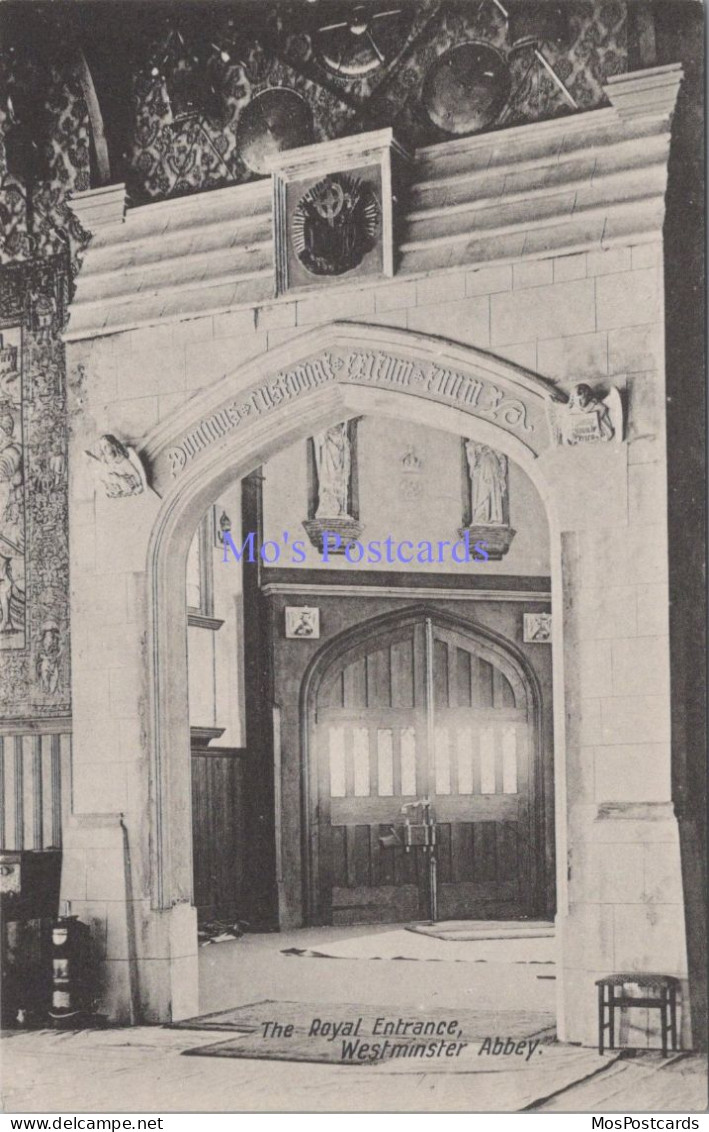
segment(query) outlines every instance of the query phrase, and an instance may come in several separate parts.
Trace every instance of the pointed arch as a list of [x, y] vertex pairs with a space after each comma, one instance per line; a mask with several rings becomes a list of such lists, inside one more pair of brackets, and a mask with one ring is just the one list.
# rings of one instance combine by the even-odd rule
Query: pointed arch
[[550, 381], [477, 347], [464, 347], [442, 338], [394, 328], [339, 321], [310, 331], [230, 372], [187, 401], [146, 436], [140, 452], [150, 469], [152, 487], [163, 498], [196, 476], [209, 475], [227, 449], [256, 449], [256, 463], [262, 462], [275, 443], [282, 445], [285, 415], [293, 431], [320, 411], [328, 417], [359, 411], [375, 394], [384, 413], [394, 393], [399, 416], [401, 393], [411, 402], [410, 411], [419, 417], [444, 416], [446, 408], [464, 412], [481, 436], [517, 460], [537, 457], [554, 443], [553, 405], [564, 398]]
[[[559, 537], [544, 455], [554, 446], [553, 407], [560, 395], [548, 381], [492, 354], [432, 336], [379, 326], [340, 321], [303, 334], [235, 370], [187, 401], [148, 434], [139, 448], [152, 487], [162, 499], [148, 545], [148, 694], [151, 737], [151, 896], [153, 907], [162, 908], [192, 900], [192, 864], [189, 832], [191, 815], [184, 593], [185, 561], [193, 532], [206, 509], [228, 486], [271, 458], [279, 450], [349, 416], [370, 415], [409, 420], [459, 436], [466, 435], [506, 453], [530, 477], [546, 506], [552, 544], [552, 561], [560, 568]], [[253, 408], [266, 387], [281, 388], [279, 400], [272, 390], [269, 408]]]

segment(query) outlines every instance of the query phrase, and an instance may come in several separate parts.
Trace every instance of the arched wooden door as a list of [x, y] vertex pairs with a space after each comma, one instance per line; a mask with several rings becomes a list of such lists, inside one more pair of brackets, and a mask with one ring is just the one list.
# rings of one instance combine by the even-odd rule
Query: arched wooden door
[[402, 826], [404, 806], [424, 797], [432, 803], [437, 829], [438, 919], [517, 918], [534, 914], [535, 853], [540, 853], [532, 823], [537, 705], [518, 663], [471, 629], [423, 614], [378, 629], [333, 660], [317, 688], [311, 724], [315, 854], [316, 920], [322, 923], [392, 922], [427, 918], [427, 860], [420, 850], [382, 847], [379, 838]]

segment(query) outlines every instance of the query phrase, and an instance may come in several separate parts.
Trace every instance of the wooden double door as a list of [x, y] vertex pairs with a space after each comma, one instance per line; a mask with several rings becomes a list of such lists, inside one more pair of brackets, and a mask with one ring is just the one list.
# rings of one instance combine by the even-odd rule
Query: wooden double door
[[428, 858], [420, 848], [381, 845], [393, 827], [401, 834], [404, 808], [418, 799], [429, 799], [435, 817], [439, 920], [517, 918], [534, 914], [534, 854], [540, 851], [532, 824], [537, 706], [518, 664], [473, 631], [450, 626], [424, 615], [361, 640], [337, 659], [325, 673], [317, 693], [311, 735], [317, 785], [313, 827], [315, 851], [316, 920], [321, 923], [344, 924], [414, 920], [428, 917]]

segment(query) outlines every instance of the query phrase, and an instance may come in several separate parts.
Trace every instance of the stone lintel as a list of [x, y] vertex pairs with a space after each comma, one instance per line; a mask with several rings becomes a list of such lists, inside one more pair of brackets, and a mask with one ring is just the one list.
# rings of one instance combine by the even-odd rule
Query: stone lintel
[[270, 163], [270, 171], [285, 180], [299, 179], [311, 175], [323, 174], [379, 161], [382, 157], [393, 154], [406, 160], [411, 160], [411, 154], [397, 140], [391, 127], [379, 130], [340, 138], [283, 151], [274, 156]]

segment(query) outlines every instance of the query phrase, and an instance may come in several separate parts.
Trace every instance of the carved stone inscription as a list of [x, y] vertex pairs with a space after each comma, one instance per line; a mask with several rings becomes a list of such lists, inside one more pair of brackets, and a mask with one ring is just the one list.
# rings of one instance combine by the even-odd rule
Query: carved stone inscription
[[281, 405], [288, 403], [326, 384], [345, 383], [407, 390], [413, 394], [462, 408], [474, 415], [499, 424], [528, 443], [535, 431], [535, 423], [529, 419], [529, 408], [527, 403], [505, 391], [487, 379], [473, 377], [430, 362], [421, 363], [381, 352], [347, 351], [340, 355], [330, 352], [297, 365], [250, 390], [214, 412], [167, 450], [171, 478], [177, 478], [199, 454], [239, 427], [244, 420], [263, 417]]

